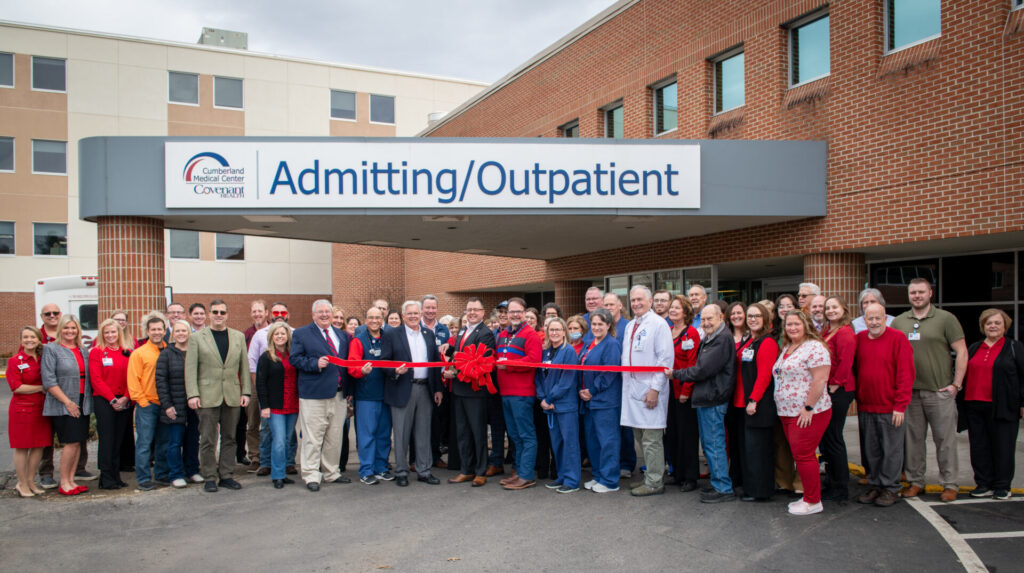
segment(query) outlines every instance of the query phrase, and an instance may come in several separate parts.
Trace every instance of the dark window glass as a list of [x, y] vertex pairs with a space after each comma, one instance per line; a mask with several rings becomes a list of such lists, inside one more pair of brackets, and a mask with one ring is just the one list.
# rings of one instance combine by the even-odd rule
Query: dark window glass
[[579, 123], [573, 123], [563, 128], [563, 137], [568, 138], [579, 138]]
[[742, 52], [731, 57], [715, 62], [715, 69], [716, 91], [715, 108], [716, 113], [743, 106], [745, 102], [744, 75], [744, 55]]
[[169, 72], [169, 92], [168, 97], [170, 102], [198, 105], [199, 101], [198, 75], [178, 72]]
[[42, 223], [34, 223], [34, 255], [46, 255], [67, 256], [67, 224]]
[[32, 88], [37, 90], [66, 91], [65, 60], [59, 59], [40, 57], [32, 57]]
[[243, 81], [240, 79], [220, 77], [214, 77], [214, 105], [218, 107], [239, 108], [243, 108]]
[[372, 94], [370, 96], [370, 122], [393, 124], [395, 123], [395, 98], [391, 96], [387, 96]]
[[674, 294], [682, 292], [682, 271], [678, 270], [672, 270], [670, 271], [663, 271], [655, 273], [655, 290], [667, 290]]
[[702, 267], [700, 268], [688, 269], [684, 271], [684, 278], [685, 292], [688, 293], [689, 289], [698, 284], [710, 291], [712, 285], [711, 282], [711, 267]]
[[605, 112], [605, 119], [606, 123], [605, 130], [605, 136], [609, 138], [621, 138], [624, 136], [623, 125], [623, 108], [620, 104], [620, 106], [610, 109]]
[[830, 74], [829, 16], [826, 16], [793, 29], [792, 34], [792, 84], [798, 84]]
[[83, 330], [94, 330], [98, 329], [98, 304], [82, 304], [78, 310], [78, 314], [81, 324]]
[[0, 254], [13, 255], [15, 252], [14, 222], [6, 221], [2, 221], [0, 224]]
[[331, 118], [354, 120], [356, 118], [356, 94], [352, 92], [331, 90]]
[[941, 0], [888, 0], [887, 13], [888, 18], [887, 27], [888, 36], [887, 41], [888, 50], [894, 50], [939, 34], [941, 30]]
[[216, 233], [216, 260], [245, 260], [244, 253], [244, 236], [240, 235]]
[[943, 258], [942, 284], [943, 290], [942, 303], [966, 303], [996, 301], [1013, 301], [1015, 296], [1014, 252], [1001, 253]]
[[0, 171], [14, 171], [14, 139], [10, 137], [0, 137]]
[[[923, 259], [919, 260], [871, 264], [870, 281], [872, 287], [879, 289], [886, 301], [888, 307], [909, 306], [907, 290], [910, 281], [918, 277], [927, 279], [933, 286], [933, 304], [938, 301], [939, 288], [938, 281], [938, 259]], [[896, 312], [888, 312], [895, 316]]]
[[171, 258], [188, 259], [200, 259], [199, 246], [199, 235], [197, 231], [179, 230], [169, 230], [169, 253]]
[[7, 53], [0, 53], [0, 86], [14, 87], [14, 61], [13, 54]]
[[655, 131], [657, 135], [677, 128], [677, 113], [678, 109], [677, 92], [677, 84], [673, 83], [655, 90]]
[[615, 277], [608, 277], [606, 284], [606, 292], [611, 292], [624, 297], [628, 295], [629, 283], [629, 276], [617, 276]]
[[41, 140], [33, 140], [33, 172], [39, 173], [66, 174], [66, 142]]
[[948, 311], [957, 317], [963, 330], [966, 342], [968, 346], [985, 338], [980, 329], [979, 320], [981, 313], [988, 308], [996, 308], [1002, 310], [1008, 314], [1013, 322], [1009, 333], [1010, 337], [1014, 335], [1013, 331], [1017, 322], [1014, 311], [1014, 305], [1010, 304], [987, 304], [983, 305], [957, 306], [943, 306], [943, 309]]
[[[635, 274], [631, 276], [631, 288], [634, 286], [645, 286], [653, 291], [653, 276], [649, 273], [643, 273], [641, 274]], [[628, 301], [625, 301], [625, 305], [628, 306]]]

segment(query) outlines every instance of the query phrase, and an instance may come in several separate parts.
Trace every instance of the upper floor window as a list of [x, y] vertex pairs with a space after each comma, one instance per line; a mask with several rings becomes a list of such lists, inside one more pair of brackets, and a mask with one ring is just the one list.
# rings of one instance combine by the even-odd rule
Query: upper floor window
[[245, 243], [243, 235], [216, 233], [216, 260], [230, 260], [245, 261]]
[[14, 138], [10, 137], [0, 137], [0, 171], [13, 172], [15, 168], [14, 153]]
[[66, 61], [62, 59], [32, 56], [32, 90], [38, 90], [64, 92], [66, 91]]
[[67, 224], [61, 223], [34, 223], [34, 254], [48, 256], [67, 256]]
[[714, 61], [715, 97], [715, 114], [743, 106], [745, 102], [745, 90], [744, 53], [741, 51], [728, 54]]
[[335, 90], [331, 90], [331, 100], [330, 117], [335, 119], [356, 120], [356, 94], [352, 92]]
[[389, 96], [370, 94], [370, 121], [374, 123], [378, 123], [395, 124], [395, 97]]
[[562, 136], [566, 138], [579, 138], [579, 123], [577, 119], [571, 122], [566, 124], [561, 128]]
[[1019, 8], [1024, 7], [1024, 0], [1013, 0], [1013, 8], [1015, 9]]
[[175, 230], [171, 229], [169, 233], [168, 241], [170, 258], [175, 259], [200, 259], [199, 233], [197, 231], [181, 230]]
[[14, 58], [12, 53], [0, 53], [0, 87], [14, 87]]
[[604, 111], [605, 125], [605, 137], [610, 138], [624, 138], [623, 117], [623, 106], [621, 103], [613, 107], [609, 108]]
[[810, 20], [801, 21], [790, 29], [790, 68], [791, 74], [790, 81], [791, 85], [797, 85], [829, 75], [830, 71], [830, 42], [829, 15], [813, 15]]
[[198, 75], [194, 74], [170, 71], [168, 76], [169, 80], [169, 85], [168, 100], [173, 103], [179, 103], [195, 105], [199, 105], [199, 88]]
[[891, 51], [941, 35], [941, 0], [886, 0], [886, 50]]
[[654, 89], [654, 126], [655, 136], [677, 129], [677, 123], [678, 104], [677, 95], [677, 83], [673, 80], [671, 83], [662, 85]]
[[66, 174], [66, 152], [67, 146], [66, 142], [61, 141], [33, 140], [33, 164], [32, 169], [33, 173]]
[[214, 76], [214, 107], [220, 107], [241, 109], [243, 106], [243, 80], [235, 78], [218, 77]]
[[0, 221], [0, 255], [15, 255], [15, 238], [14, 234], [15, 224], [11, 221]]

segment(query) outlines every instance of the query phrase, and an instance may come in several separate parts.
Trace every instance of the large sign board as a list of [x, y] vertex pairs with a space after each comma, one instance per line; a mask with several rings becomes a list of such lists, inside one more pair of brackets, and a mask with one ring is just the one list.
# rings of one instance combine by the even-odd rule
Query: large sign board
[[165, 208], [293, 208], [552, 209], [700, 209], [700, 146], [695, 144], [667, 144], [535, 143], [396, 141], [253, 142], [179, 141], [165, 142]]

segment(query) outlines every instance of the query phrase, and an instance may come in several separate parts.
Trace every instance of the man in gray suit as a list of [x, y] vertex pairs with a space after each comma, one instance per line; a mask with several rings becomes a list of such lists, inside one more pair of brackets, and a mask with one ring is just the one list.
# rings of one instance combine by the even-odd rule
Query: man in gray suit
[[[188, 406], [197, 411], [200, 425], [200, 472], [206, 480], [204, 491], [215, 492], [220, 486], [238, 490], [242, 487], [233, 477], [235, 447], [235, 430], [240, 412], [250, 402], [251, 386], [244, 333], [227, 327], [227, 304], [220, 299], [210, 302], [210, 326], [196, 332], [189, 339], [185, 371]], [[219, 471], [216, 449], [219, 434], [220, 446]]]

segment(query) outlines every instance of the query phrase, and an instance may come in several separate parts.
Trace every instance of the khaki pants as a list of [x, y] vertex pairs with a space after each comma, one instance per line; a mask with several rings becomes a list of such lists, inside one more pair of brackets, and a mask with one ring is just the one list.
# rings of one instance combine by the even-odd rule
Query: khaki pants
[[[236, 447], [235, 434], [240, 411], [240, 407], [232, 407], [222, 403], [219, 407], [199, 408], [197, 412], [199, 420], [199, 449], [200, 473], [207, 481], [231, 478], [233, 474]], [[217, 455], [218, 435], [220, 446], [219, 462]]]
[[633, 430], [636, 441], [640, 443], [646, 467], [644, 482], [647, 486], [653, 489], [663, 488], [664, 484], [665, 461], [663, 440], [665, 429], [648, 429], [634, 428]]
[[247, 423], [245, 436], [247, 455], [251, 462], [260, 462], [260, 429], [261, 425], [260, 406], [254, 396], [250, 402], [245, 411]]
[[913, 390], [911, 401], [906, 411], [905, 464], [906, 479], [912, 485], [925, 487], [926, 455], [926, 441], [928, 429], [932, 431], [932, 439], [935, 445], [941, 485], [945, 488], [957, 489], [958, 458], [956, 442], [957, 411], [955, 397], [947, 392], [920, 390]]
[[347, 414], [347, 402], [339, 392], [334, 398], [320, 399], [299, 399], [299, 421], [302, 434], [300, 448], [301, 477], [305, 483], [331, 482], [341, 476], [339, 469], [340, 452], [342, 440], [342, 430]]

